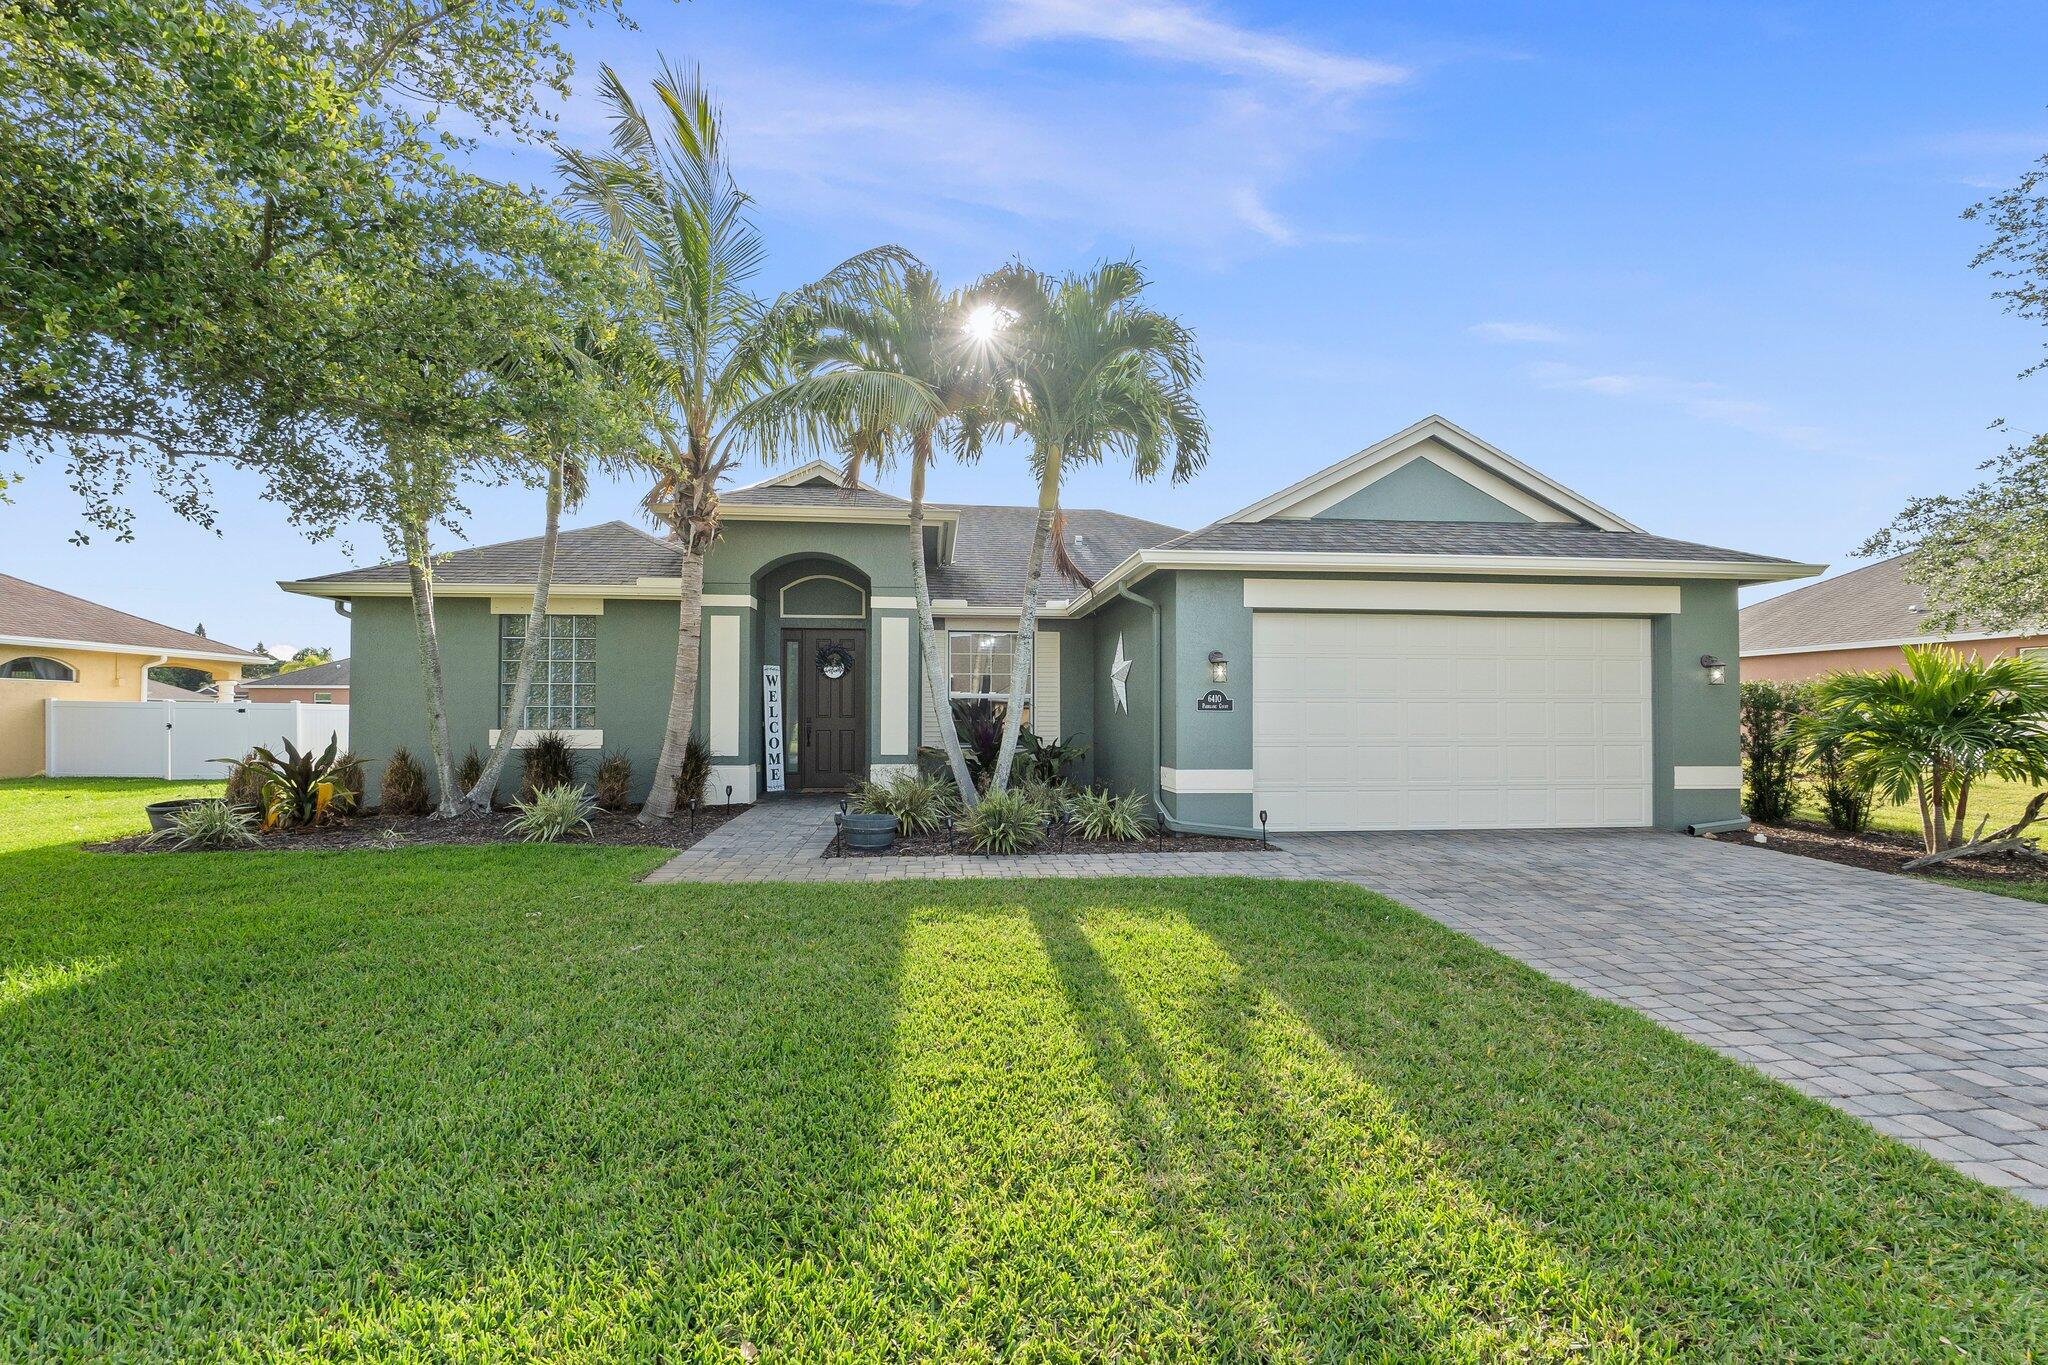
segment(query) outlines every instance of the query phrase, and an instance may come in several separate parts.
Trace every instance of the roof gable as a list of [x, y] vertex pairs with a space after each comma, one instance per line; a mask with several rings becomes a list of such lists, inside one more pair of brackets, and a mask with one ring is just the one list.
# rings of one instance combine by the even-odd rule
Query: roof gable
[[[1539, 515], [1553, 511], [1544, 504], [1528, 512], [1487, 491], [1476, 477], [1462, 473], [1421, 449], [1392, 469], [1371, 471], [1370, 481], [1307, 515], [1317, 519], [1464, 522], [1526, 524], [1542, 520], [1562, 520], [1563, 514]], [[1512, 491], [1498, 490], [1510, 498]]]
[[[1487, 501], [1518, 515], [1498, 514], [1499, 521], [1586, 526], [1604, 530], [1637, 531], [1637, 527], [1442, 418], [1433, 415], [1224, 519], [1232, 523], [1322, 517], [1357, 516], [1359, 508], [1385, 507], [1379, 516], [1401, 520], [1487, 521]], [[1373, 495], [1368, 492], [1375, 484], [1400, 474], [1404, 480]], [[1419, 460], [1426, 460], [1434, 470], [1402, 472]], [[1466, 487], [1458, 489], [1439, 481], [1442, 475]], [[1447, 516], [1444, 507], [1465, 513]]]

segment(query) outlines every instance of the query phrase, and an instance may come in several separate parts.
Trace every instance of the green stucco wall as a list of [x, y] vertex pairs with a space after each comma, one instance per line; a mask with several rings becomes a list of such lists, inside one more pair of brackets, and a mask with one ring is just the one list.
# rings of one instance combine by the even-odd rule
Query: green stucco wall
[[1464, 522], [1529, 523], [1534, 519], [1496, 499], [1428, 459], [1419, 457], [1356, 491], [1339, 502], [1315, 514], [1317, 519], [1460, 521]]

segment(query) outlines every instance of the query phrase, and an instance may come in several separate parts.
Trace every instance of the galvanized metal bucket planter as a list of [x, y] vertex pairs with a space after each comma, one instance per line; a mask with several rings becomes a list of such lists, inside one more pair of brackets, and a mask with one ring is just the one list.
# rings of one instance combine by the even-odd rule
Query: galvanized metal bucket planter
[[883, 851], [892, 847], [897, 829], [896, 817], [889, 814], [869, 814], [849, 813], [839, 817], [842, 836], [846, 849], [867, 852]]

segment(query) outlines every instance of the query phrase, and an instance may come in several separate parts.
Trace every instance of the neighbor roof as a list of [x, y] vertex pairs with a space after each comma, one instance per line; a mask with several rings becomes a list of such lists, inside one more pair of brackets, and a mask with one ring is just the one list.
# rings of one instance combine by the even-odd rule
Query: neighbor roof
[[146, 679], [146, 700], [195, 701], [214, 702], [216, 697], [153, 679]]
[[1788, 565], [1790, 560], [1680, 541], [1645, 533], [1560, 524], [1317, 519], [1219, 522], [1166, 543], [1161, 549], [1296, 553], [1335, 553], [1637, 559]]
[[[1744, 654], [1772, 651], [1798, 652], [1859, 645], [1892, 644], [1944, 638], [1943, 634], [1924, 631], [1925, 591], [1905, 578], [1907, 555], [1877, 562], [1744, 608], [1740, 614], [1740, 650]], [[1987, 632], [1970, 629], [1961, 633], [1979, 637]], [[1988, 632], [1994, 637], [2028, 632]]]
[[240, 681], [238, 687], [243, 692], [267, 688], [318, 688], [345, 687], [349, 685], [349, 659], [343, 658], [316, 665], [259, 678]]
[[0, 643], [15, 645], [41, 644], [106, 649], [115, 648], [225, 661], [262, 661], [265, 656], [154, 622], [19, 578], [0, 573]]
[[[963, 601], [972, 606], [1018, 608], [1038, 511], [1035, 507], [946, 505], [959, 519], [953, 561], [929, 571], [933, 600]], [[1075, 566], [1092, 579], [1102, 576], [1138, 550], [1166, 542], [1181, 534], [1178, 528], [1099, 509], [1070, 509], [1065, 512], [1068, 550]], [[1057, 572], [1048, 553], [1041, 601], [1057, 601], [1077, 595], [1085, 586]]]
[[[681, 566], [677, 546], [617, 520], [590, 527], [563, 531], [559, 534], [552, 583], [558, 587], [631, 584], [640, 577], [676, 577]], [[438, 586], [507, 586], [532, 583], [538, 568], [542, 536], [456, 550], [436, 558], [432, 571]], [[393, 562], [300, 580], [306, 587], [401, 584], [408, 578], [405, 564]]]

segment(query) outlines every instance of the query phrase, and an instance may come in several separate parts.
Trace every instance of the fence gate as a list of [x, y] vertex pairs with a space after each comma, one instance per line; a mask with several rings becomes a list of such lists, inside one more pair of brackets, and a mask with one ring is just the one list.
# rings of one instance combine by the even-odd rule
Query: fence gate
[[228, 766], [219, 760], [237, 758], [255, 744], [275, 748], [286, 738], [302, 749], [323, 749], [331, 737], [338, 737], [340, 749], [349, 748], [349, 707], [296, 702], [232, 703], [189, 701], [81, 701], [52, 699], [46, 702], [45, 773], [52, 777], [151, 777], [178, 780], [225, 779]]

